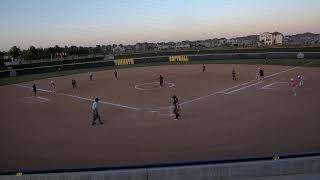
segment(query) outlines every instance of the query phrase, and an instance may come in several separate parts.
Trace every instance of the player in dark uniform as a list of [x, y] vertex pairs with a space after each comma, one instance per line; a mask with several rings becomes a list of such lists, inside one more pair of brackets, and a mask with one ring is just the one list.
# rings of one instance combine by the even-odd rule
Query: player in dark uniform
[[34, 82], [33, 87], [34, 96], [36, 96], [37, 91], [36, 84]]
[[118, 73], [115, 69], [114, 74], [115, 78], [117, 79]]
[[93, 79], [93, 73], [91, 72], [89, 73], [90, 81], [94, 80]]
[[177, 121], [179, 119], [180, 115], [179, 110], [180, 112], [180, 106], [178, 98], [174, 95], [172, 98], [173, 98], [173, 102], [174, 108], [173, 113], [174, 113], [176, 117], [175, 118]]
[[259, 69], [260, 79], [263, 79], [264, 77], [264, 70], [261, 68]]
[[163, 86], [164, 79], [162, 75], [161, 74], [159, 78], [160, 86], [160, 87], [164, 87]]
[[77, 86], [76, 80], [72, 79], [72, 87], [74, 88], [78, 87]]
[[206, 67], [203, 63], [202, 68], [202, 72], [205, 72], [206, 68]]
[[233, 80], [237, 80], [236, 75], [235, 67], [234, 69], [233, 67], [232, 74]]

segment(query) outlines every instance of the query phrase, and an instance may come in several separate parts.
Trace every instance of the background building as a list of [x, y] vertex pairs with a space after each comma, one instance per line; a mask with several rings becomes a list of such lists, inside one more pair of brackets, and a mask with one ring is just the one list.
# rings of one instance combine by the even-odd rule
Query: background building
[[259, 37], [259, 41], [261, 44], [262, 45], [268, 46], [277, 45], [282, 45], [284, 40], [284, 37], [282, 33], [276, 32], [273, 33], [265, 32], [266, 33], [262, 33]]

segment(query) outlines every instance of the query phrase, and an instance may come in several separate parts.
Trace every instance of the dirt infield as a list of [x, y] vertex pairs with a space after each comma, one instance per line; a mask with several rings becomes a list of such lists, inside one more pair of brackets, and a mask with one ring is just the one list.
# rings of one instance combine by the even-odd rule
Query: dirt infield
[[[0, 87], [0, 111], [1, 115], [0, 128], [0, 171], [42, 170], [107, 166], [134, 165], [239, 158], [258, 156], [312, 152], [320, 150], [319, 136], [320, 118], [320, 95], [320, 68], [273, 66], [264, 65], [265, 79], [260, 81], [254, 80], [257, 65], [214, 65], [207, 65], [207, 72], [201, 73], [202, 65], [193, 65], [145, 67], [118, 70], [118, 79], [115, 79], [112, 70], [94, 73], [93, 81], [89, 81], [89, 73], [54, 78]], [[100, 109], [104, 125], [91, 126], [91, 99], [101, 98]], [[295, 77], [299, 74], [305, 75], [305, 85], [297, 90], [297, 97], [291, 97], [287, 82], [291, 77]], [[171, 110], [172, 101], [170, 97], [175, 94], [181, 102], [181, 120], [174, 121]], [[51, 93], [49, 83], [53, 79], [57, 85], [58, 93]], [[34, 82], [38, 85], [38, 97], [34, 97], [31, 88]], [[232, 81], [231, 70], [235, 66], [239, 80]], [[164, 77], [164, 87], [160, 88], [158, 84], [158, 78], [161, 73]], [[71, 81], [72, 77], [78, 81], [78, 89], [72, 89]]]

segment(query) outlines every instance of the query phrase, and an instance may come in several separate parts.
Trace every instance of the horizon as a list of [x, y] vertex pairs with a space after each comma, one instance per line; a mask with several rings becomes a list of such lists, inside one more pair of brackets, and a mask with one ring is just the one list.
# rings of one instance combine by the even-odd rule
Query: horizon
[[264, 32], [272, 32], [277, 31], [287, 35], [291, 35], [308, 32], [320, 34], [320, 14], [316, 12], [320, 7], [320, 1], [312, 0], [301, 1], [297, 0], [284, 0], [280, 2], [273, 0], [259, 0], [253, 2], [249, 0], [232, 0], [226, 1], [218, 0], [214, 1], [206, 0], [196, 2], [183, 0], [165, 0], [161, 1], [143, 0], [136, 2], [128, 0], [110, 1], [101, 1], [97, 0], [87, 1], [78, 1], [72, 0], [65, 2], [61, 0], [53, 1], [29, 0], [30, 1], [3, 0], [0, 9], [0, 16], [2, 20], [0, 31], [0, 51], [8, 51], [13, 45], [25, 50], [31, 46], [47, 48], [57, 45], [62, 47], [71, 45], [80, 46], [110, 45], [115, 44], [133, 45], [139, 42], [147, 42], [151, 43], [171, 41], [175, 42], [188, 40], [192, 41], [219, 38], [232, 38], [250, 35], [258, 35]]

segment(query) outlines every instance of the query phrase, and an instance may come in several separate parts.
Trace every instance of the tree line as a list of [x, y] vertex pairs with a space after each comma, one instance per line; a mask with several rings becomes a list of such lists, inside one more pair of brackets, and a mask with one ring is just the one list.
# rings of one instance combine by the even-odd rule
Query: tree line
[[[65, 56], [63, 57], [72, 55], [79, 56], [83, 56], [91, 54], [102, 54], [111, 52], [112, 47], [107, 47], [103, 48], [99, 45], [92, 47], [73, 46], [67, 47], [69, 46], [61, 47], [57, 45], [56, 46], [47, 48], [37, 48], [33, 46], [31, 46], [27, 49], [23, 50], [16, 46], [11, 47], [9, 51], [6, 53], [15, 59], [32, 60], [44, 59], [57, 58], [61, 57], [62, 55]], [[4, 56], [3, 54], [2, 57]]]

